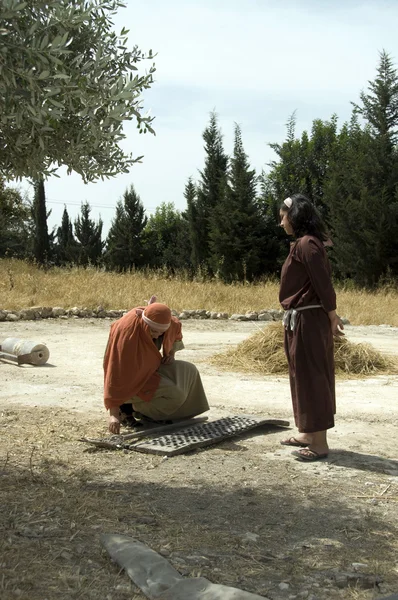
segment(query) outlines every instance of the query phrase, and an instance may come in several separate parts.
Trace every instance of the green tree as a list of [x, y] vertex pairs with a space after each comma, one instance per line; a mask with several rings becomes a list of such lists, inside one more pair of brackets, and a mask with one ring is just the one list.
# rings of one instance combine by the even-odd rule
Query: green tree
[[270, 167], [267, 177], [268, 181], [268, 188], [279, 203], [293, 191], [299, 191], [303, 193], [306, 188], [306, 176], [308, 169], [307, 157], [308, 139], [308, 133], [304, 132], [301, 140], [296, 138], [296, 115], [294, 112], [289, 118], [286, 126], [287, 132], [286, 139], [282, 144], [274, 143], [269, 144], [277, 156], [277, 159], [270, 162], [268, 166]]
[[245, 279], [252, 280], [261, 271], [259, 245], [261, 237], [261, 218], [256, 196], [256, 178], [255, 171], [250, 168], [248, 158], [244, 150], [240, 126], [236, 125], [234, 136], [234, 151], [230, 163], [229, 184], [225, 189], [224, 195], [220, 197], [210, 216], [210, 235], [211, 265], [214, 272], [218, 272], [224, 281], [241, 280]]
[[29, 233], [32, 225], [31, 220], [31, 212], [29, 204], [21, 194], [18, 189], [6, 186], [4, 180], [0, 179], [0, 257], [6, 256], [22, 258], [26, 258], [28, 251], [28, 245]]
[[187, 182], [184, 191], [184, 197], [187, 204], [187, 208], [185, 213], [188, 226], [189, 241], [191, 250], [190, 251], [190, 262], [197, 267], [200, 262], [200, 257], [197, 250], [200, 248], [200, 232], [197, 226], [198, 219], [196, 206], [197, 202], [197, 190], [192, 178], [191, 176]]
[[191, 251], [188, 222], [185, 216], [175, 209], [174, 203], [162, 203], [149, 218], [145, 231], [145, 244], [147, 251], [149, 266], [156, 268], [165, 267], [173, 272], [183, 269], [190, 269], [191, 265], [190, 258]]
[[43, 265], [49, 262], [51, 258], [51, 253], [50, 249], [52, 238], [48, 231], [47, 218], [49, 216], [46, 209], [45, 190], [44, 181], [41, 179], [33, 183], [34, 191], [34, 197], [32, 207], [33, 231], [33, 256], [35, 260], [39, 265]]
[[353, 103], [355, 112], [361, 115], [370, 126], [373, 133], [379, 140], [384, 149], [388, 153], [392, 153], [397, 141], [398, 131], [398, 80], [397, 73], [390, 56], [384, 49], [380, 54], [379, 64], [377, 68], [377, 74], [374, 80], [369, 82], [368, 91], [362, 91], [360, 95], [361, 105]]
[[312, 199], [327, 223], [329, 219], [329, 208], [323, 198], [325, 184], [328, 178], [328, 171], [337, 135], [337, 116], [333, 115], [330, 121], [314, 120], [312, 126], [310, 136], [306, 130], [302, 133], [301, 138], [296, 138], [295, 132], [296, 122], [296, 116], [294, 112], [287, 122], [287, 136], [283, 144], [269, 144], [279, 158], [270, 163], [271, 168], [268, 177], [268, 187], [279, 205], [283, 199], [293, 193], [303, 193]]
[[386, 272], [388, 267], [394, 267], [390, 260], [391, 247], [388, 243], [389, 234], [393, 230], [397, 231], [397, 203], [390, 201], [385, 188], [375, 185], [375, 167], [377, 160], [373, 136], [368, 128], [361, 129], [354, 114], [351, 122], [344, 125], [339, 135], [336, 151], [336, 160], [331, 165], [328, 183], [325, 188], [325, 197], [330, 203], [334, 246], [333, 257], [340, 276], [353, 279], [359, 285], [374, 286]]
[[188, 210], [189, 227], [193, 235], [191, 239], [192, 247], [192, 259], [195, 268], [201, 266], [209, 269], [211, 261], [210, 238], [210, 221], [213, 211], [226, 193], [226, 186], [228, 162], [228, 155], [224, 152], [221, 132], [218, 126], [217, 115], [213, 112], [210, 116], [210, 123], [203, 133], [203, 138], [205, 142], [205, 167], [200, 173], [200, 180], [196, 188], [196, 196]]
[[[368, 90], [360, 93], [361, 105], [354, 104], [354, 111], [351, 123], [342, 128], [331, 165], [327, 190], [328, 201], [331, 207], [332, 225], [336, 242], [335, 249], [336, 262], [341, 274], [353, 278], [358, 284], [374, 286], [389, 269], [394, 276], [398, 276], [398, 160], [397, 143], [398, 121], [398, 76], [387, 53], [382, 51], [375, 80], [369, 82]], [[359, 122], [359, 116], [365, 120], [364, 128]]]
[[116, 207], [116, 215], [112, 222], [108, 235], [106, 243], [105, 261], [108, 267], [112, 269], [125, 271], [134, 267], [138, 268], [145, 265], [147, 258], [144, 245], [144, 230], [147, 224], [147, 219], [143, 205], [139, 196], [136, 192], [132, 184], [125, 192], [123, 196], [123, 200], [119, 200]]
[[58, 166], [66, 165], [68, 172], [77, 171], [86, 182], [128, 171], [131, 165], [142, 157], [134, 158], [118, 145], [125, 137], [122, 124], [127, 120], [136, 120], [140, 132], [153, 131], [151, 127], [152, 118], [143, 114], [141, 93], [152, 85], [154, 66], [150, 67], [148, 73], [140, 76], [137, 65], [144, 59], [152, 57], [151, 50], [147, 58], [136, 45], [131, 51], [127, 49], [127, 30], [123, 29], [119, 36], [114, 32], [112, 19], [119, 8], [125, 6], [120, 0], [51, 0], [44, 2], [5, 0], [0, 3], [1, 36], [0, 55], [0, 133], [2, 149], [0, 157], [0, 176], [9, 179], [29, 177], [37, 181], [55, 171]]
[[280, 226], [280, 222], [279, 211], [281, 202], [280, 198], [275, 197], [270, 186], [268, 177], [263, 170], [258, 179], [260, 190], [258, 201], [261, 217], [260, 223], [261, 229], [261, 239], [259, 243], [260, 257], [262, 274], [275, 275], [280, 275], [280, 270], [288, 252], [289, 242], [285, 233]]
[[81, 214], [76, 219], [74, 223], [75, 227], [75, 235], [77, 240], [76, 251], [76, 259], [78, 264], [85, 266], [90, 264], [97, 265], [101, 262], [103, 249], [105, 244], [102, 240], [102, 233], [103, 223], [100, 217], [98, 224], [90, 218], [91, 208], [88, 202], [84, 202], [81, 206]]
[[61, 226], [58, 227], [56, 235], [57, 241], [55, 252], [57, 258], [57, 262], [62, 265], [74, 262], [76, 260], [77, 246], [73, 233], [73, 226], [66, 207], [65, 205], [62, 217]]

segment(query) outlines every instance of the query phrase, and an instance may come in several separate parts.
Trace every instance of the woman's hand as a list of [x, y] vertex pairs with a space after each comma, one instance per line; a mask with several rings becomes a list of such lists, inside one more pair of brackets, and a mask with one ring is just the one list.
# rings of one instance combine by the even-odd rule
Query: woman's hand
[[108, 428], [110, 433], [117, 434], [121, 433], [120, 432], [120, 426], [119, 409], [117, 406], [116, 408], [112, 408], [110, 409], [109, 420]]
[[330, 311], [328, 314], [333, 335], [340, 337], [346, 335], [343, 333], [344, 327], [344, 325], [341, 319], [336, 313], [336, 311]]
[[166, 365], [171, 364], [174, 360], [174, 355], [175, 354], [171, 353], [167, 356], [165, 356], [161, 359], [161, 363]]

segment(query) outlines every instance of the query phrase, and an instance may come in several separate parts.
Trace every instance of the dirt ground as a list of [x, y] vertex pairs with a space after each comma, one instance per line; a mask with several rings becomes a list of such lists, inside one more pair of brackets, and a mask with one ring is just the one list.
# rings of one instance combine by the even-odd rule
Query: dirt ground
[[[46, 343], [50, 351], [49, 363], [43, 367], [19, 366], [0, 360], [0, 598], [35, 600], [69, 599], [144, 600], [143, 596], [100, 547], [100, 533], [127, 533], [164, 555], [186, 577], [202, 575], [214, 582], [237, 587], [275, 600], [305, 598], [321, 600], [331, 598], [376, 599], [398, 591], [398, 375], [336, 381], [338, 409], [336, 428], [329, 433], [331, 451], [327, 460], [311, 464], [299, 462], [279, 442], [286, 432], [277, 428], [261, 428], [209, 448], [171, 458], [128, 452], [92, 449], [78, 440], [81, 436], [102, 437], [106, 434], [106, 414], [102, 404], [102, 358], [111, 321], [107, 320], [62, 319], [0, 324], [0, 341], [13, 336]], [[294, 434], [287, 377], [257, 376], [219, 371], [208, 363], [209, 356], [243, 340], [261, 325], [253, 322], [191, 321], [183, 322], [185, 348], [178, 357], [198, 364], [211, 407], [209, 418], [243, 413], [290, 420]], [[398, 356], [398, 329], [385, 326], [345, 327], [350, 341], [366, 341], [383, 351]]]

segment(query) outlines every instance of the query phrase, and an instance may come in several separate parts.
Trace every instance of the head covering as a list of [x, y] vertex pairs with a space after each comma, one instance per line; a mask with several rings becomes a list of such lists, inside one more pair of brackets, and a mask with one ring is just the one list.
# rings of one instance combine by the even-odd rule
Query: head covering
[[171, 311], [167, 305], [155, 302], [148, 305], [145, 309], [142, 314], [142, 318], [145, 323], [152, 329], [158, 332], [164, 333], [169, 329], [171, 322]]
[[292, 205], [292, 199], [289, 197], [285, 199], [283, 203], [287, 206], [286, 207], [290, 209]]
[[153, 303], [148, 306], [134, 308], [112, 324], [104, 359], [104, 402], [107, 409], [118, 406], [138, 395], [143, 400], [150, 401], [160, 382], [160, 375], [156, 372], [161, 363], [162, 356], [151, 338], [148, 325], [144, 318], [144, 313], [149, 320], [158, 326], [167, 327], [163, 339], [163, 356], [169, 355], [175, 341], [182, 340], [181, 324], [178, 319], [172, 316], [169, 308], [165, 304]]

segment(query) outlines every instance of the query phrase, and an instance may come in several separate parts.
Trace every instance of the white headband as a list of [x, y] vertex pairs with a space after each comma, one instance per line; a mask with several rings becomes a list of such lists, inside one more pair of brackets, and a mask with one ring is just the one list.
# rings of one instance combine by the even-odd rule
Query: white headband
[[144, 315], [146, 314], [144, 313], [143, 312], [142, 317], [143, 321], [152, 329], [159, 332], [164, 332], [168, 330], [170, 326], [170, 323], [166, 324], [161, 324], [153, 321]]
[[289, 208], [291, 208], [292, 204], [292, 199], [289, 197], [284, 200], [284, 204]]

